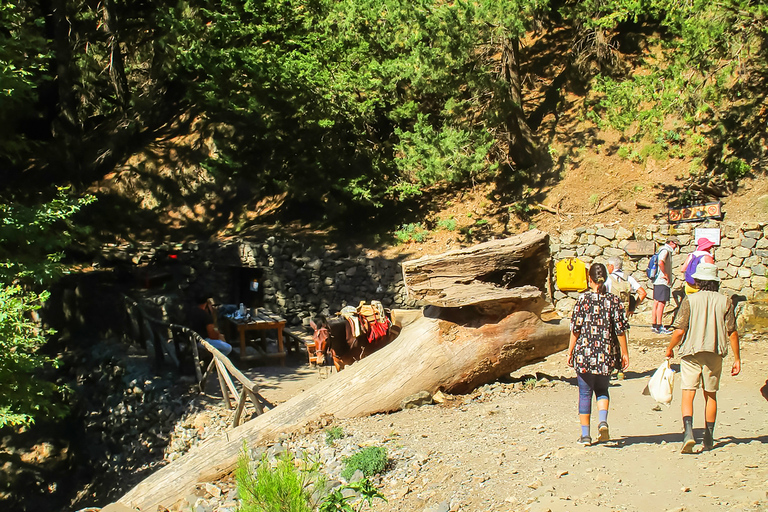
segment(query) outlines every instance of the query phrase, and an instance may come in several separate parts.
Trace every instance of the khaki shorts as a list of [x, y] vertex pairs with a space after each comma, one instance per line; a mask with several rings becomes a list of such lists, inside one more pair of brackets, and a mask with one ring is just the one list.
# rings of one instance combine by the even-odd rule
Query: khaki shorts
[[717, 354], [709, 352], [699, 352], [699, 353], [682, 357], [681, 362], [681, 389], [686, 390], [695, 390], [703, 387], [704, 391], [711, 392], [715, 392], [719, 390], [719, 382], [721, 377], [723, 357]]

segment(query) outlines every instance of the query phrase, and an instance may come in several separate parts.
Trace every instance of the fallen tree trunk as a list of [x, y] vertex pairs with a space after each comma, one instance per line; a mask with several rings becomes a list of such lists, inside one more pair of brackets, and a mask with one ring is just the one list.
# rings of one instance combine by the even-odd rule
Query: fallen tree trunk
[[469, 248], [403, 263], [403, 272], [411, 295], [432, 304], [422, 311], [393, 311], [393, 322], [401, 328], [400, 334], [392, 343], [294, 398], [234, 429], [204, 443], [149, 477], [120, 499], [120, 503], [148, 512], [155, 512], [159, 506], [169, 507], [200, 483], [214, 480], [233, 470], [244, 441], [250, 445], [267, 442], [281, 433], [294, 431], [324, 415], [345, 418], [398, 410], [403, 398], [421, 391], [463, 393], [499, 378], [523, 366], [567, 347], [570, 332], [565, 323], [541, 321], [541, 312], [545, 303], [542, 296], [549, 268], [548, 234], [535, 230], [509, 239], [492, 241]]
[[501, 318], [478, 315], [466, 308], [462, 310], [444, 310], [434, 307], [426, 308], [423, 314], [409, 312], [399, 337], [386, 347], [279, 406], [218, 437], [209, 440], [149, 477], [121, 498], [118, 502], [142, 511], [155, 512], [158, 506], [170, 507], [177, 501], [194, 490], [195, 484], [214, 480], [233, 470], [244, 441], [250, 446], [275, 438], [279, 433], [294, 431], [324, 415], [333, 415], [339, 418], [361, 416], [397, 410], [403, 398], [421, 391], [462, 393], [510, 373], [516, 369], [567, 347], [569, 331], [563, 322], [543, 323], [536, 311], [540, 301], [521, 303], [522, 307]]

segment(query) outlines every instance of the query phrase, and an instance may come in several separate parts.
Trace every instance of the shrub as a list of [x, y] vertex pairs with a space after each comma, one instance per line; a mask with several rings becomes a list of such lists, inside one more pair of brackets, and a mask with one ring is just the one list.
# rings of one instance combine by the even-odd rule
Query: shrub
[[423, 242], [427, 237], [429, 233], [420, 223], [411, 223], [409, 224], [404, 224], [401, 228], [395, 232], [395, 237], [399, 243], [405, 243], [413, 241], [418, 242]]
[[[319, 509], [319, 512], [357, 512], [362, 509], [364, 503], [371, 505], [374, 499], [377, 498], [387, 501], [383, 494], [365, 477], [359, 481], [344, 485], [332, 491], [329, 495], [325, 497]], [[350, 502], [355, 498], [342, 492], [345, 489], [350, 489], [359, 494], [362, 499], [359, 507], [356, 511]]]
[[324, 488], [325, 482], [319, 471], [319, 465], [304, 459], [300, 461], [298, 467], [292, 455], [286, 452], [276, 459], [273, 465], [265, 454], [256, 468], [255, 474], [251, 472], [247, 455], [243, 452], [240, 457], [235, 476], [241, 501], [241, 512], [311, 512], [316, 508], [312, 496], [312, 487]]
[[439, 229], [443, 229], [449, 231], [454, 231], [457, 226], [457, 222], [452, 216], [451, 218], [445, 219], [438, 221], [437, 226]]
[[340, 427], [328, 427], [325, 431], [325, 437], [326, 445], [330, 446], [333, 445], [336, 440], [341, 439], [346, 436], [343, 431]]
[[367, 447], [351, 456], [345, 460], [345, 467], [341, 474], [343, 478], [348, 479], [352, 477], [356, 470], [360, 470], [366, 478], [385, 471], [387, 460], [387, 453], [385, 448], [381, 447]]

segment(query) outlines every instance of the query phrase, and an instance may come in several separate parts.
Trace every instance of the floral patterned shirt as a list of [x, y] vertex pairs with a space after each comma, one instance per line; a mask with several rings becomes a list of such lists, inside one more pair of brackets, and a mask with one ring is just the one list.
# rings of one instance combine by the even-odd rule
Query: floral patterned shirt
[[571, 329], [578, 337], [574, 348], [573, 357], [574, 368], [579, 373], [589, 373], [603, 375], [610, 375], [620, 362], [620, 348], [616, 336], [626, 331], [629, 327], [624, 308], [618, 297], [609, 293], [600, 294], [589, 291], [580, 296], [575, 306], [571, 319]]

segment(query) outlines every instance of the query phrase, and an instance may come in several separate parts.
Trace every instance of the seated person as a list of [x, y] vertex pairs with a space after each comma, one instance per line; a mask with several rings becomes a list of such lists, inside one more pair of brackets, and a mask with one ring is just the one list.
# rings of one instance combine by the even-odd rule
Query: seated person
[[208, 296], [200, 296], [195, 301], [195, 306], [190, 310], [189, 327], [193, 330], [223, 354], [228, 355], [232, 350], [232, 346], [225, 341], [224, 335], [220, 333], [214, 324], [212, 306]]

